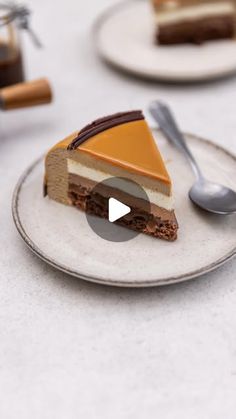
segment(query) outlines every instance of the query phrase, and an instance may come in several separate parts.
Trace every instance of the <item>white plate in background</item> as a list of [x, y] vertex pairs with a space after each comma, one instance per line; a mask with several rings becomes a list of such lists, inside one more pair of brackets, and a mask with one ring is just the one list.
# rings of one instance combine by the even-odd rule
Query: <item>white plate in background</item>
[[101, 57], [106, 61], [121, 70], [143, 77], [165, 81], [178, 82], [185, 82], [202, 81], [214, 79], [236, 73], [236, 40], [223, 40], [208, 42], [201, 45], [195, 45], [159, 46], [155, 44], [154, 40], [156, 28], [155, 27], [154, 14], [149, 0], [126, 0], [111, 7], [100, 16], [95, 23], [94, 28], [94, 40], [97, 49]]

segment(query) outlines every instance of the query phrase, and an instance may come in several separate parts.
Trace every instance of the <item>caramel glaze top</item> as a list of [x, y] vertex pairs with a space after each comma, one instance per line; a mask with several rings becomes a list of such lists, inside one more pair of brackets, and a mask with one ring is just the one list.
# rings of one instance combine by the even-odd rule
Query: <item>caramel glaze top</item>
[[[52, 150], [60, 148], [70, 150], [71, 153], [86, 153], [95, 159], [103, 160], [108, 163], [122, 168], [128, 171], [156, 179], [170, 185], [171, 181], [163, 160], [149, 128], [146, 122], [143, 118], [129, 122], [124, 122], [120, 124], [101, 131], [91, 136], [77, 146], [75, 146], [76, 142], [81, 135], [73, 134], [61, 142], [54, 146]], [[87, 130], [82, 129], [79, 133], [83, 134]], [[90, 125], [86, 127], [91, 127], [91, 123]]]
[[110, 128], [130, 122], [139, 120], [143, 120], [144, 118], [142, 111], [138, 110], [137, 111], [133, 111], [118, 113], [98, 119], [94, 121], [90, 124], [85, 126], [78, 134], [76, 138], [68, 145], [68, 150], [74, 150], [78, 148], [81, 144], [90, 138]]

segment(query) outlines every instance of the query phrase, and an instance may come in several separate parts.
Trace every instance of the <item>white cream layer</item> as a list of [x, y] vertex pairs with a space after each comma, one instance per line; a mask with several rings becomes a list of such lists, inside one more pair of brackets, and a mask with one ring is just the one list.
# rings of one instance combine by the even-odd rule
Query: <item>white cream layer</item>
[[[71, 159], [67, 159], [68, 172], [76, 175], [81, 176], [97, 183], [103, 182], [105, 180], [113, 176], [101, 171], [82, 165], [82, 164]], [[150, 202], [160, 207], [170, 211], [174, 208], [173, 203], [173, 196], [167, 196], [161, 193], [147, 188], [143, 186], [142, 187], [146, 193]], [[132, 190], [130, 182], [124, 181], [122, 185], [122, 190], [126, 191], [134, 196], [138, 197], [137, 192], [134, 187]]]
[[162, 24], [177, 23], [183, 21], [189, 21], [213, 16], [224, 15], [230, 15], [235, 13], [235, 8], [233, 2], [229, 1], [221, 1], [223, 2], [202, 4], [178, 8], [171, 8], [165, 11], [161, 11], [156, 13], [156, 19], [158, 24]]

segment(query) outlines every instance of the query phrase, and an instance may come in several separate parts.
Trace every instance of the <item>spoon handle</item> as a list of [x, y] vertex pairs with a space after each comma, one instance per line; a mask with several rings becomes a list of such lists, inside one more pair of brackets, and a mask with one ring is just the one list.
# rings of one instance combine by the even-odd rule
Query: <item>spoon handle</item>
[[195, 159], [187, 145], [185, 140], [177, 124], [175, 119], [168, 106], [163, 103], [158, 101], [155, 101], [150, 104], [149, 110], [154, 119], [158, 122], [159, 126], [169, 141], [173, 143], [185, 156], [188, 160], [194, 172], [196, 177], [199, 179], [203, 178], [202, 173]]

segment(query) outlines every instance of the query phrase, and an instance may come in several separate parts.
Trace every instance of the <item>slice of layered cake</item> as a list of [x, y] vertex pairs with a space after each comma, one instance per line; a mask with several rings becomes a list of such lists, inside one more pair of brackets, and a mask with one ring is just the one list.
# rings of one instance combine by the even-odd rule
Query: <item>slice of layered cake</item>
[[[45, 165], [45, 195], [54, 200], [61, 203], [74, 206], [79, 209], [107, 219], [108, 196], [121, 199], [123, 193], [126, 203], [131, 209], [127, 221], [124, 217], [123, 225], [134, 230], [171, 241], [176, 240], [178, 226], [173, 207], [172, 184], [164, 163], [155, 141], [141, 111], [132, 111], [113, 115], [99, 119], [81, 129], [79, 133], [73, 134], [53, 147], [46, 156]], [[135, 195], [135, 188], [127, 194], [127, 191], [115, 190], [106, 186], [96, 190], [96, 194], [94, 198], [94, 188], [107, 179], [120, 177], [128, 182], [134, 182], [142, 187], [149, 202], [148, 211], [143, 198]], [[93, 197], [93, 206], [88, 205]]]
[[160, 44], [170, 45], [172, 44], [191, 43], [200, 44], [206, 41], [228, 38], [234, 38], [236, 34], [236, 1], [234, 0], [152, 0], [154, 6], [156, 19], [157, 29], [156, 41]]

